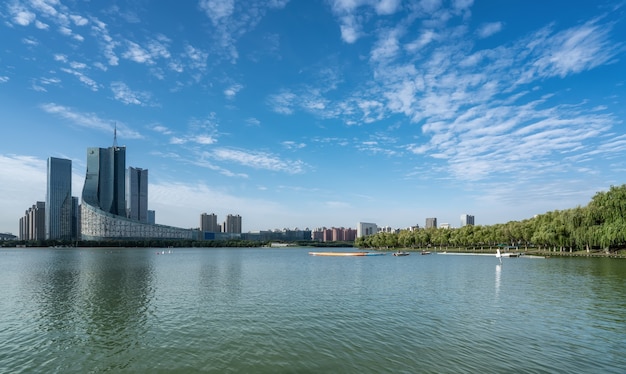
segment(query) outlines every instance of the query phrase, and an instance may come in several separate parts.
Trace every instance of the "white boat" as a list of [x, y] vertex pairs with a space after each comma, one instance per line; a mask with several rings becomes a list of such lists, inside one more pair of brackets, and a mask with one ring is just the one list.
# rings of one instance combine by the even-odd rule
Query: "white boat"
[[409, 254], [409, 252], [398, 251], [393, 253], [393, 256], [408, 256]]

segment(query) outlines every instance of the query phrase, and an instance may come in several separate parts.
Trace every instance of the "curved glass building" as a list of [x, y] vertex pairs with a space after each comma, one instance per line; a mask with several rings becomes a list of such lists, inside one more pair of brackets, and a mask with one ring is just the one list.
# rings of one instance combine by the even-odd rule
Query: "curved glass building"
[[150, 224], [126, 217], [125, 188], [126, 163], [125, 158], [126, 148], [115, 145], [113, 147], [105, 148], [92, 147], [87, 149], [87, 165], [86, 176], [82, 194], [81, 215], [81, 234], [82, 240], [152, 239], [196, 239], [197, 230]]

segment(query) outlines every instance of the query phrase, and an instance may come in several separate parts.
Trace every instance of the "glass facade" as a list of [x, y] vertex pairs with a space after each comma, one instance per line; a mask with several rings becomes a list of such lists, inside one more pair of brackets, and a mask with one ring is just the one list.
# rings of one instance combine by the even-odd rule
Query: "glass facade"
[[[87, 168], [85, 181], [83, 189], [81, 209], [80, 211], [81, 235], [82, 240], [148, 239], [197, 239], [199, 231], [168, 226], [151, 224], [128, 218], [126, 213], [125, 200], [126, 171], [125, 166], [125, 147], [113, 147], [105, 148], [87, 148]], [[146, 201], [147, 199], [147, 172], [146, 174]]]
[[46, 239], [55, 239], [72, 240], [72, 208], [73, 204], [71, 191], [72, 177], [72, 167], [71, 160], [49, 157], [47, 164], [47, 185], [45, 215], [45, 225]]
[[127, 217], [144, 223], [148, 223], [148, 170], [139, 168], [129, 167], [127, 172], [126, 189]]
[[83, 189], [83, 201], [90, 205], [99, 207], [103, 211], [116, 215], [126, 215], [125, 202], [125, 147], [120, 147], [98, 148], [93, 147], [87, 149], [87, 167], [85, 183]]

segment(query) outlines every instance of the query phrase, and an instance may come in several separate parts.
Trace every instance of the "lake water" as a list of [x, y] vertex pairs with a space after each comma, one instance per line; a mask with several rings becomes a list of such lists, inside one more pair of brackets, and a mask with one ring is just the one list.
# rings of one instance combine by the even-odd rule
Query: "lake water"
[[168, 254], [156, 254], [163, 249], [0, 249], [0, 373], [92, 373], [107, 372], [152, 373], [381, 373], [505, 373], [624, 373], [626, 369], [626, 260], [610, 259], [552, 258], [505, 258], [501, 266], [494, 256], [429, 255], [352, 257], [310, 257], [306, 248], [274, 249], [223, 249], [174, 249]]

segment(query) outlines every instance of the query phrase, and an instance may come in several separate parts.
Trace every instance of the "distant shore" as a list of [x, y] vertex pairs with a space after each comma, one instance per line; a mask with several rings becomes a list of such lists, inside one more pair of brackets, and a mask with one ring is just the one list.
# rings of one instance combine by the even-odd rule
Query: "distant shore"
[[[608, 253], [602, 250], [586, 251], [576, 251], [570, 252], [569, 250], [559, 251], [539, 250], [534, 248], [526, 250], [520, 248], [519, 250], [511, 251], [509, 252], [525, 256], [561, 257], [582, 257], [605, 258], [622, 258], [626, 259], [626, 249]], [[400, 250], [400, 251], [417, 252], [428, 251], [432, 253], [451, 253], [470, 254], [495, 255], [497, 249], [493, 248], [476, 249], [458, 248], [435, 247], [431, 248], [379, 248], [375, 250], [394, 252]]]

